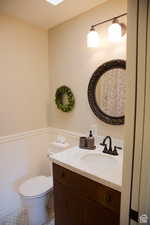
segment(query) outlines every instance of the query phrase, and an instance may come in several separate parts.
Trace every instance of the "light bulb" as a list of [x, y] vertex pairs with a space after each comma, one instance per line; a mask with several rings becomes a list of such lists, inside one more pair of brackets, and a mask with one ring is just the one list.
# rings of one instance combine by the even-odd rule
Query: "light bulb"
[[63, 2], [65, 0], [45, 0], [48, 2], [56, 6]]
[[92, 27], [90, 31], [87, 36], [87, 47], [90, 48], [97, 48], [99, 46], [100, 42], [99, 34], [97, 33], [93, 27]]
[[117, 42], [121, 40], [122, 34], [122, 28], [120, 24], [116, 21], [114, 22], [109, 26], [108, 31], [108, 37], [109, 41], [113, 42]]

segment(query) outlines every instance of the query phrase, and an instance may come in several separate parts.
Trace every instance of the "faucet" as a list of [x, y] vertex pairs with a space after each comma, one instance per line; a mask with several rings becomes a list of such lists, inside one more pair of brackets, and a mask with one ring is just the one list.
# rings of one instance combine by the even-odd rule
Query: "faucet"
[[[103, 153], [111, 154], [112, 152], [112, 140], [110, 136], [106, 136], [103, 141], [103, 142], [99, 144], [105, 147], [104, 148]], [[107, 148], [107, 143], [106, 145], [107, 138], [109, 141], [109, 148]]]
[[[110, 136], [106, 136], [103, 141], [103, 142], [99, 144], [105, 147], [104, 148], [103, 153], [104, 153], [116, 156], [118, 155], [117, 149], [122, 149], [120, 147], [114, 146], [114, 150], [112, 150], [112, 140]], [[109, 142], [109, 146], [108, 148], [106, 142], [108, 138]]]

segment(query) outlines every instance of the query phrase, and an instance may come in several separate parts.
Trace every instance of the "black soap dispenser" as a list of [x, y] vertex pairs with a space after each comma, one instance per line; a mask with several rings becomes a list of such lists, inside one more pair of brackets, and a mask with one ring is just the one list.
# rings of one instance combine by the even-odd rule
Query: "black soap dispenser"
[[96, 148], [95, 145], [95, 139], [92, 133], [92, 130], [90, 130], [89, 136], [87, 140], [87, 145], [88, 149], [94, 150]]

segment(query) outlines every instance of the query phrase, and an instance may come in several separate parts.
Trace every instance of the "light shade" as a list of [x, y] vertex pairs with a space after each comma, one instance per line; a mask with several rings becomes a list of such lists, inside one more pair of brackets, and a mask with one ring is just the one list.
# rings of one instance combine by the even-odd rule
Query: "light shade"
[[122, 34], [122, 29], [120, 24], [116, 22], [114, 22], [109, 26], [108, 31], [108, 37], [109, 41], [113, 42], [117, 42], [121, 40]]
[[54, 5], [57, 5], [64, 1], [65, 0], [45, 0], [48, 2]]
[[91, 28], [91, 29], [87, 36], [87, 47], [90, 48], [97, 48], [99, 46], [100, 42], [99, 34], [93, 29], [95, 28]]

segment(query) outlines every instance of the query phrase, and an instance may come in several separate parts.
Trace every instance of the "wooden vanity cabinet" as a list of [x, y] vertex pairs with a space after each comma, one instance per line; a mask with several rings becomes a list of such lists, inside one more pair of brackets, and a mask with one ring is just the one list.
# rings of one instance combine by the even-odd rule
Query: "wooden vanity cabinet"
[[54, 195], [55, 217], [55, 225], [119, 225], [120, 209], [120, 201], [121, 193], [117, 191], [100, 184], [85, 177], [71, 171], [55, 164], [53, 164], [54, 189]]

